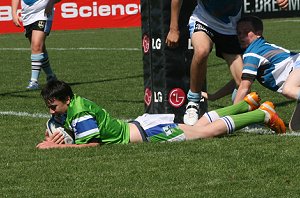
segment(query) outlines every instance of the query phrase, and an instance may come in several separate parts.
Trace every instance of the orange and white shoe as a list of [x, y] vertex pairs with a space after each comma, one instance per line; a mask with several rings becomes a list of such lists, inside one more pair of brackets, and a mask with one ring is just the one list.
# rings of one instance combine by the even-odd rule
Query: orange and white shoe
[[261, 99], [257, 92], [252, 92], [250, 93], [244, 97], [244, 101], [246, 101], [249, 105], [249, 111], [252, 111], [260, 107], [260, 103]]
[[273, 103], [269, 101], [265, 101], [259, 108], [259, 109], [265, 112], [265, 124], [272, 130], [279, 134], [282, 133], [286, 133], [286, 127], [283, 121], [278, 115], [275, 110], [275, 107]]

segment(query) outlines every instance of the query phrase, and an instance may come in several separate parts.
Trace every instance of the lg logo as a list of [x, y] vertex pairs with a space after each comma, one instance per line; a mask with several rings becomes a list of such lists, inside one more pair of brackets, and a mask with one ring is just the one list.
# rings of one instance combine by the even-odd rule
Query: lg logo
[[182, 106], [184, 103], [186, 98], [186, 94], [185, 93], [182, 89], [178, 88], [175, 88], [171, 90], [169, 94], [169, 100], [168, 100], [170, 104], [174, 107], [178, 108]]

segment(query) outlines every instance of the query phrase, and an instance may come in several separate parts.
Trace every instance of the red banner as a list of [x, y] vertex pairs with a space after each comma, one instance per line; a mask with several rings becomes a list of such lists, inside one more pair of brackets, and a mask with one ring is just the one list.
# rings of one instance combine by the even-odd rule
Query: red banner
[[[140, 0], [62, 0], [61, 2], [55, 5], [55, 10], [54, 19], [53, 23], [52, 30], [72, 30], [79, 29], [102, 28], [115, 28], [136, 27], [140, 27], [141, 23], [140, 10]], [[11, 9], [11, 0], [0, 0], [0, 33], [4, 33], [23, 32], [23, 28], [19, 28], [14, 25], [12, 21]], [[18, 13], [22, 10], [19, 8]]]

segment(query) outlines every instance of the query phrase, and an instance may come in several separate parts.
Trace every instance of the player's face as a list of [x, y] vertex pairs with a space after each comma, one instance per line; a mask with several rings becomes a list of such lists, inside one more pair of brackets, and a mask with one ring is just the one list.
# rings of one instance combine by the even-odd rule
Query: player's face
[[243, 49], [247, 48], [253, 41], [259, 37], [259, 36], [254, 33], [255, 31], [250, 22], [240, 22], [237, 27], [237, 33], [238, 39], [240, 44]]
[[49, 101], [47, 104], [48, 109], [49, 107], [49, 112], [53, 115], [62, 115], [66, 113], [68, 108], [68, 106], [70, 102], [69, 98], [66, 102], [64, 102], [59, 100], [53, 99], [55, 100]]

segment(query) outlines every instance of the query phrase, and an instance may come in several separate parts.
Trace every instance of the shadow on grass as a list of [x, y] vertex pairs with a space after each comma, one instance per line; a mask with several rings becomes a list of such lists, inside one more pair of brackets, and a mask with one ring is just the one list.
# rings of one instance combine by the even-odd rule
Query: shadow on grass
[[86, 84], [92, 84], [97, 83], [108, 82], [121, 80], [130, 79], [143, 77], [143, 75], [133, 75], [135, 76], [130, 76], [119, 78], [104, 79], [100, 80], [90, 81], [83, 82], [79, 82], [67, 83], [71, 86], [81, 85]]
[[[77, 82], [67, 83], [71, 86], [74, 86], [86, 84], [91, 84], [107, 82], [117, 81], [120, 80], [131, 79], [143, 77], [143, 75], [132, 75], [134, 76], [130, 76], [119, 78], [114, 78], [98, 80], [90, 81], [81, 82]], [[0, 97], [4, 97], [9, 96], [9, 97], [26, 98], [36, 98], [40, 96], [34, 96], [24, 95], [27, 93], [34, 92], [38, 92], [38, 93], [42, 90], [38, 89], [36, 90], [20, 90], [8, 92], [2, 93], [0, 93]], [[130, 102], [132, 102], [131, 100]]]
[[[277, 102], [279, 103], [274, 103], [275, 107], [283, 107], [288, 105], [292, 103], [295, 103], [295, 101], [291, 100], [286, 100], [288, 101]], [[218, 104], [213, 104], [212, 106], [215, 108], [213, 109], [217, 109], [226, 107], [226, 106]], [[212, 108], [211, 110], [213, 110]]]

